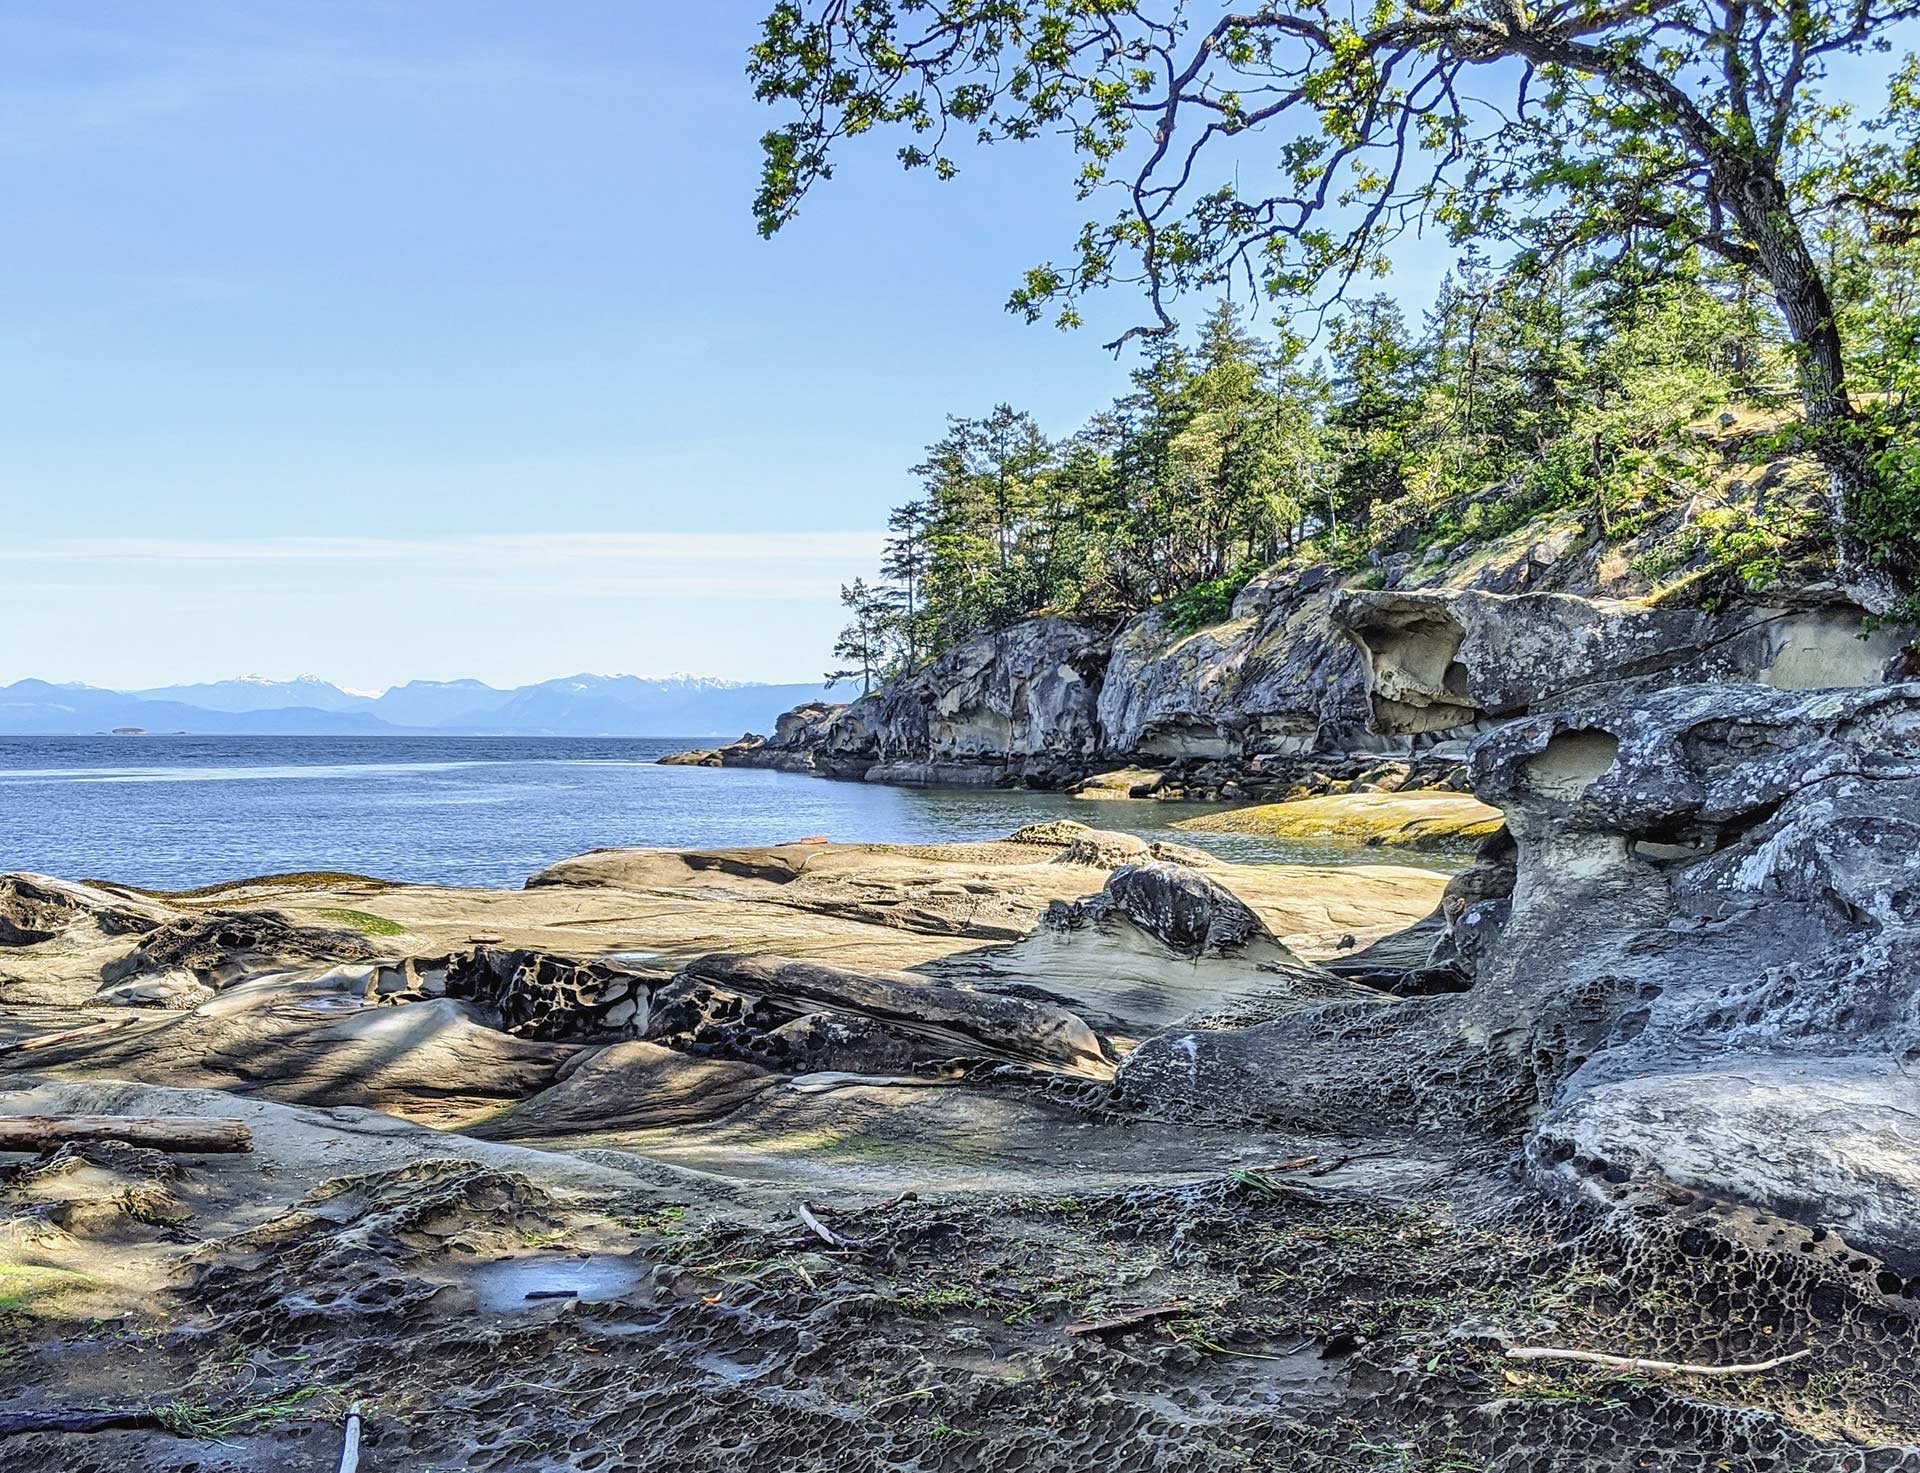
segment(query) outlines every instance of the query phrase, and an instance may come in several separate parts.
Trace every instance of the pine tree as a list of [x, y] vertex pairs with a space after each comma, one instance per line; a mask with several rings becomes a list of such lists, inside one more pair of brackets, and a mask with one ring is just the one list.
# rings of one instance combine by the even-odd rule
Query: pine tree
[[890, 593], [856, 578], [852, 584], [842, 586], [840, 600], [852, 615], [851, 623], [844, 627], [833, 649], [835, 657], [848, 663], [841, 668], [827, 672], [825, 679], [829, 686], [857, 677], [862, 681], [862, 695], [870, 694], [876, 679], [883, 679], [889, 674], [888, 649], [889, 628], [896, 605]]
[[888, 526], [893, 535], [886, 541], [881, 568], [883, 575], [895, 583], [899, 600], [894, 626], [899, 664], [910, 674], [921, 666], [926, 635], [923, 584], [931, 559], [930, 546], [934, 512], [928, 499], [915, 499], [891, 511]]

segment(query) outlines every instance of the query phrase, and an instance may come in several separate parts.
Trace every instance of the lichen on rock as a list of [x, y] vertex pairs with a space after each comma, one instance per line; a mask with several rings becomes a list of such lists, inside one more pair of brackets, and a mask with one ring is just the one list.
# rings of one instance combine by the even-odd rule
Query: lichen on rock
[[1278, 803], [1253, 805], [1179, 821], [1175, 827], [1198, 832], [1252, 834], [1281, 839], [1334, 839], [1392, 848], [1439, 849], [1470, 847], [1497, 831], [1503, 823], [1500, 810], [1465, 794], [1415, 791], [1386, 793], [1358, 792], [1302, 798]]

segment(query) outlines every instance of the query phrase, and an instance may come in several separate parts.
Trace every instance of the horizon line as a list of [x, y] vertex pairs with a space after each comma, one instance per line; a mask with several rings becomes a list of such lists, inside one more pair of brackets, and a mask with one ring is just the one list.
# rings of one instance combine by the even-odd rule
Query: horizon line
[[770, 680], [743, 679], [681, 671], [654, 675], [580, 670], [501, 686], [472, 675], [447, 678], [413, 677], [372, 690], [345, 686], [307, 671], [285, 679], [255, 673], [141, 686], [103, 685], [83, 680], [57, 680], [31, 674], [0, 681], [0, 692], [30, 681], [61, 689], [87, 690], [116, 695], [153, 697], [158, 693], [226, 685], [297, 686], [303, 684], [323, 685], [343, 695], [373, 702], [392, 692], [414, 685], [477, 685], [494, 693], [509, 694], [545, 685], [581, 679], [610, 681], [633, 680], [645, 684], [668, 684], [680, 682], [705, 682], [726, 688], [749, 689], [829, 684], [825, 677]]

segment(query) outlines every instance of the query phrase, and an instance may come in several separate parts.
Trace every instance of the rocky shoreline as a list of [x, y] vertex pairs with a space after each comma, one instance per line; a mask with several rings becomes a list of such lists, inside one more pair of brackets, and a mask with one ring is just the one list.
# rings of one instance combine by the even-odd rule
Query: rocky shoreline
[[[1470, 736], [1469, 785], [1503, 820], [1464, 868], [1244, 866], [1076, 823], [1038, 825], [991, 844], [594, 852], [549, 868], [516, 893], [394, 885], [352, 875], [282, 876], [180, 897], [24, 875], [0, 880], [0, 1117], [224, 1119], [252, 1131], [251, 1156], [183, 1156], [106, 1137], [2, 1159], [0, 1434], [12, 1467], [175, 1468], [212, 1426], [228, 1469], [323, 1467], [346, 1403], [360, 1402], [374, 1466], [761, 1469], [1013, 1466], [1887, 1470], [1920, 1466], [1920, 1400], [1905, 1367], [1920, 1343], [1920, 1103], [1913, 958], [1920, 950], [1920, 684], [1884, 680], [1884, 636], [1836, 644], [1846, 616], [1824, 608], [1683, 616], [1549, 595], [1349, 594], [1335, 602], [1375, 725], [1412, 743]], [[940, 741], [1008, 700], [1056, 731], [1065, 676], [1012, 685], [987, 661]], [[55, 1430], [74, 1403], [117, 1406], [129, 1424]], [[1447, 795], [1378, 791], [1348, 797], [1411, 809]], [[845, 712], [815, 724], [829, 753], [849, 730]]]
[[1172, 628], [1164, 611], [1147, 611], [1112, 629], [1047, 615], [968, 639], [931, 664], [848, 704], [808, 703], [781, 716], [772, 733], [662, 759], [674, 763], [771, 769], [838, 779], [930, 786], [1003, 786], [1184, 801], [1266, 802], [1368, 791], [1468, 790], [1467, 743], [1493, 726], [1569, 702], [1701, 682], [1803, 689], [1868, 685], [1914, 674], [1905, 628], [1873, 625], [1831, 587], [1811, 586], [1729, 598], [1716, 610], [1628, 596], [1631, 543], [1604, 559], [1576, 523], [1523, 531], [1443, 556], [1403, 555], [1362, 574], [1311, 561], [1280, 563], [1246, 585], [1224, 623], [1192, 631]]

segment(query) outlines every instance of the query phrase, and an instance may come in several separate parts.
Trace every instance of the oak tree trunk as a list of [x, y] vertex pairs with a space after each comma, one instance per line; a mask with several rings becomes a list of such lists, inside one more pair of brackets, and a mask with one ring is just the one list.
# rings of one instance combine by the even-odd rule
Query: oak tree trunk
[[1771, 171], [1755, 170], [1737, 177], [1722, 192], [1758, 258], [1758, 264], [1782, 312], [1794, 350], [1797, 384], [1814, 450], [1828, 476], [1830, 515], [1834, 529], [1837, 581], [1869, 613], [1884, 613], [1898, 594], [1890, 578], [1870, 566], [1867, 550], [1857, 531], [1855, 512], [1872, 486], [1871, 450], [1848, 391], [1842, 342], [1827, 283], [1786, 203], [1784, 190]]

